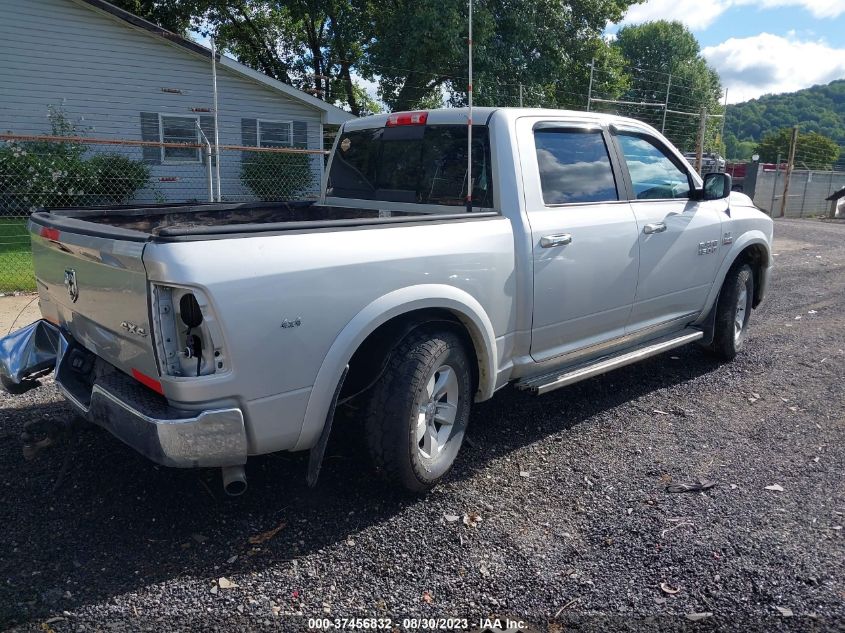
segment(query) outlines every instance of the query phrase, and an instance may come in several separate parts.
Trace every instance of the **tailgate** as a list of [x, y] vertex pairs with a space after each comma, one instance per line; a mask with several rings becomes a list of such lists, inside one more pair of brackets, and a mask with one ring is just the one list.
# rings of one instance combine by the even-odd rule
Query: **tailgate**
[[151, 377], [158, 377], [148, 306], [148, 286], [142, 256], [146, 242], [94, 235], [42, 226], [32, 221], [30, 226], [34, 267], [43, 315], [66, 330], [82, 345], [113, 365], [130, 375], [140, 372]]

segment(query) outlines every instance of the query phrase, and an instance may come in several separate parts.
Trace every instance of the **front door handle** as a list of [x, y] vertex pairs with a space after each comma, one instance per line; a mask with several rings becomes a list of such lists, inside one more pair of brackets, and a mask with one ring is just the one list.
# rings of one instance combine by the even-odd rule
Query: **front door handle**
[[550, 248], [558, 246], [569, 245], [572, 241], [572, 234], [556, 234], [541, 237], [540, 242], [540, 246], [543, 248]]
[[656, 223], [649, 223], [644, 226], [643, 231], [646, 234], [652, 234], [659, 233], [663, 232], [667, 230], [667, 225], [661, 221]]

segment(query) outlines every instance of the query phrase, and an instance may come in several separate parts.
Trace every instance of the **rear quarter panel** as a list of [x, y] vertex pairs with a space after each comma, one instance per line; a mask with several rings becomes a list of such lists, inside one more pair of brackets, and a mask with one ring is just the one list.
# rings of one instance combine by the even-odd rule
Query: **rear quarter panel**
[[[498, 217], [488, 219], [429, 222], [412, 225], [384, 225], [380, 227], [266, 235], [204, 241], [149, 244], [143, 258], [150, 281], [199, 288], [205, 292], [222, 327], [231, 372], [190, 382], [181, 379], [180, 394], [187, 401], [237, 399], [245, 409], [252, 454], [293, 448], [297, 444], [312, 386], [331, 346], [358, 314], [380, 298], [411, 286], [449, 286], [469, 295], [483, 308], [497, 337], [514, 328], [514, 242], [509, 219]], [[282, 321], [302, 321], [299, 327], [282, 328]]]

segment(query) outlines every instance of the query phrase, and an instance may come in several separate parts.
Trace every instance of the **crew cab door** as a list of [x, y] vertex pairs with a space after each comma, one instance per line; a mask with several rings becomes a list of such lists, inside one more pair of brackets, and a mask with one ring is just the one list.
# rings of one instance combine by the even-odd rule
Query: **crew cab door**
[[722, 220], [727, 201], [697, 201], [690, 198], [695, 182], [688, 164], [656, 137], [644, 132], [615, 129], [613, 136], [624, 166], [624, 173], [631, 195], [630, 205], [635, 216], [638, 230], [640, 259], [636, 293], [627, 329], [627, 333], [690, 319], [702, 309], [717, 272], [722, 236]]
[[526, 117], [516, 122], [527, 214], [531, 229], [534, 291], [531, 355], [537, 362], [549, 359], [623, 335], [635, 293], [638, 261], [637, 228], [632, 210], [616, 181], [614, 170], [616, 158], [609, 150], [609, 133], [597, 125]]

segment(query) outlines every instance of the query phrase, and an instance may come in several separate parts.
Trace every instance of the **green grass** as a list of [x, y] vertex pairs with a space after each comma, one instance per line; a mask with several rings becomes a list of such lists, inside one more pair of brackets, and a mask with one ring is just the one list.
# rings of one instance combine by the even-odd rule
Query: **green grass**
[[16, 291], [35, 291], [35, 281], [32, 260], [29, 235], [26, 228], [26, 220], [17, 218], [0, 218], [0, 293]]

